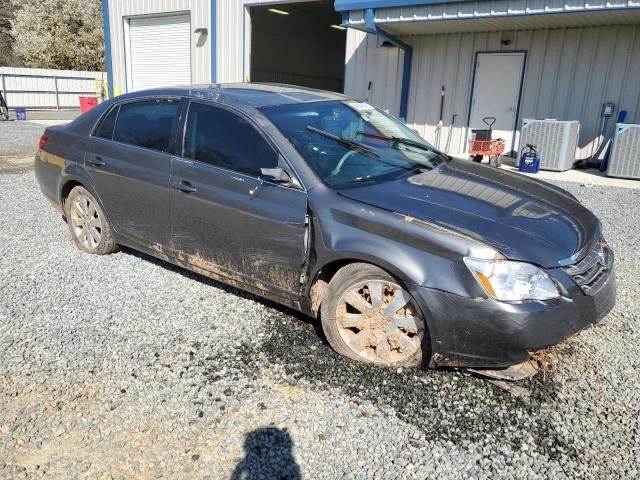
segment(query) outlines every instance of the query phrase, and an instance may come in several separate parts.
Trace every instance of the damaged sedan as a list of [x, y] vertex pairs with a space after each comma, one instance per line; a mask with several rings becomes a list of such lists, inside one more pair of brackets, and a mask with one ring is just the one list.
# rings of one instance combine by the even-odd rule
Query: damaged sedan
[[231, 84], [169, 88], [130, 93], [100, 104], [68, 125], [49, 127], [41, 138], [34, 168], [43, 193], [63, 214], [77, 248], [87, 253], [108, 254], [125, 245], [318, 318], [330, 345], [339, 353], [354, 360], [389, 366], [448, 366], [499, 369], [527, 362], [530, 351], [551, 346], [603, 318], [613, 307], [616, 289], [613, 254], [605, 241], [599, 220], [567, 192], [557, 187], [510, 172], [452, 158], [439, 151], [398, 120], [368, 104], [334, 93], [281, 85]]

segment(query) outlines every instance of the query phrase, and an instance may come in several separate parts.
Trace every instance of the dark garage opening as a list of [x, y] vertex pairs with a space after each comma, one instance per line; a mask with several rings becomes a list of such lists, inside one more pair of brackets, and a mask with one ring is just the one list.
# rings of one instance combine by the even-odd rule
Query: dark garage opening
[[323, 0], [298, 3], [251, 7], [251, 81], [284, 83], [334, 91], [343, 92], [346, 32], [340, 25], [341, 16], [333, 10], [333, 0]]

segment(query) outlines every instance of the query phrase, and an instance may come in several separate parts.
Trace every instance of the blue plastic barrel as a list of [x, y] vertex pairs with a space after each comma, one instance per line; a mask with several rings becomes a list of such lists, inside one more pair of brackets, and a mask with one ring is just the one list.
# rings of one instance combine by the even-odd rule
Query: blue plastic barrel
[[15, 108], [16, 120], [25, 120], [27, 119], [26, 114], [26, 108]]

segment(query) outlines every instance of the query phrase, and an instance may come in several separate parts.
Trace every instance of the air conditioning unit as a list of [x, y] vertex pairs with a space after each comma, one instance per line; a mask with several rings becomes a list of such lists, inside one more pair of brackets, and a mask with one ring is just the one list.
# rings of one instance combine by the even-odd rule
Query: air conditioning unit
[[616, 126], [613, 142], [613, 146], [606, 173], [609, 176], [640, 179], [640, 125], [626, 124], [618, 123]]
[[560, 121], [553, 119], [538, 120], [532, 119], [523, 119], [520, 140], [520, 151], [528, 144], [534, 145], [538, 151], [541, 169], [561, 171], [570, 169], [574, 164], [580, 126], [579, 121]]

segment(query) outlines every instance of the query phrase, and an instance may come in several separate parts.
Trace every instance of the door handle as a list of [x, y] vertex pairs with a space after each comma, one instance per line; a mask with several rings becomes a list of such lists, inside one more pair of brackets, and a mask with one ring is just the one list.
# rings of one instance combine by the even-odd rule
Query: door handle
[[107, 163], [99, 156], [93, 156], [95, 157], [90, 157], [88, 158], [88, 162], [95, 166], [103, 166]]
[[193, 187], [189, 181], [184, 180], [180, 182], [174, 182], [172, 186], [176, 189], [185, 193], [190, 193], [195, 192], [198, 190], [194, 187]]

